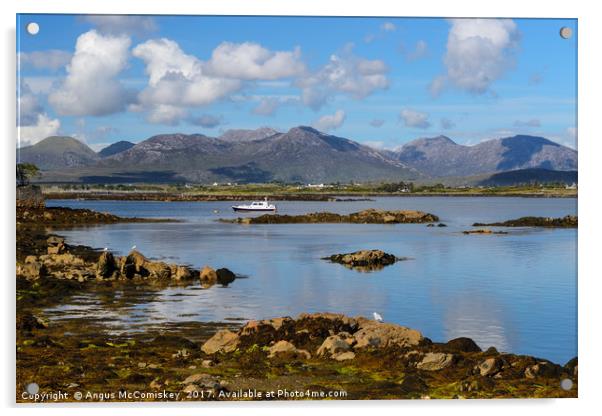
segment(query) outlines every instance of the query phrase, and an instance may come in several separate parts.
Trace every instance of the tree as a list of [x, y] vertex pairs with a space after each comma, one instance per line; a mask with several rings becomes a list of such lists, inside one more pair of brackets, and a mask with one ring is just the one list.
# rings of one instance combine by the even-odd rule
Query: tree
[[24, 186], [29, 184], [29, 180], [39, 175], [39, 170], [37, 166], [33, 164], [29, 163], [18, 163], [16, 166], [16, 178], [18, 186]]

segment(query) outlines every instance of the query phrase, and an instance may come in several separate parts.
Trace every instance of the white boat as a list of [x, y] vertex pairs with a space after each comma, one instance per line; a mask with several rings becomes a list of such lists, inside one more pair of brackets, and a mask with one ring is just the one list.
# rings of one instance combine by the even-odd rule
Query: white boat
[[235, 211], [276, 211], [276, 206], [273, 204], [269, 204], [267, 198], [263, 201], [254, 201], [250, 204], [246, 205], [237, 205], [231, 207]]

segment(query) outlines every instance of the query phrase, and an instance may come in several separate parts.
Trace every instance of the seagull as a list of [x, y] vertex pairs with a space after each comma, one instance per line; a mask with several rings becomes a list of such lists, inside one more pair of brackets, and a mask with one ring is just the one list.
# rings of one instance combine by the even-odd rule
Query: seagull
[[131, 249], [131, 250], [135, 250], [137, 246], [135, 245], [133, 245]]
[[379, 313], [375, 312], [373, 312], [373, 316], [374, 320], [376, 320], [378, 322], [383, 322], [383, 318]]
[[106, 247], [102, 250], [105, 252], [109, 251], [108, 250], [108, 247]]

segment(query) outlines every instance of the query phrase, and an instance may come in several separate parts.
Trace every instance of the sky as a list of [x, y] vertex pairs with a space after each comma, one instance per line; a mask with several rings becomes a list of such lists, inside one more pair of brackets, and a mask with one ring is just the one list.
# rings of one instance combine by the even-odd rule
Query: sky
[[[18, 146], [32, 145], [51, 135], [73, 136], [97, 150], [120, 140], [138, 142], [161, 133], [201, 133], [215, 138], [228, 129], [271, 127], [283, 132], [303, 124], [377, 148], [394, 149], [416, 138], [445, 135], [462, 144], [473, 145], [485, 140], [522, 134], [543, 136], [570, 147], [577, 148], [577, 21], [573, 19], [480, 19], [183, 16], [17, 15], [18, 90], [17, 95]], [[26, 29], [30, 22], [39, 24], [39, 32], [32, 36]], [[565, 39], [559, 33], [562, 27], [572, 28], [572, 37]]]

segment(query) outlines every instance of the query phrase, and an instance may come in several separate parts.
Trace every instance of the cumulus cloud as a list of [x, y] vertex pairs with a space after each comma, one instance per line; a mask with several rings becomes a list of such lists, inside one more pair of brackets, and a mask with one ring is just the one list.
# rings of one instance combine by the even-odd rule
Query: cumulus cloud
[[204, 114], [202, 115], [188, 118], [188, 122], [195, 125], [207, 128], [214, 128], [222, 124], [223, 124], [223, 118], [220, 116], [216, 116], [208, 114]]
[[31, 67], [37, 69], [46, 69], [55, 71], [65, 66], [71, 60], [72, 54], [69, 52], [61, 50], [52, 49], [50, 50], [27, 52], [20, 52], [18, 55], [18, 60], [22, 67]]
[[394, 23], [390, 22], [386, 22], [381, 25], [381, 30], [385, 31], [386, 32], [391, 32], [396, 30], [396, 26]]
[[125, 36], [119, 36], [103, 35], [93, 30], [79, 36], [76, 43], [75, 52], [67, 68], [67, 75], [58, 89], [52, 92], [48, 98], [49, 102], [58, 114], [79, 116], [90, 115], [104, 115], [122, 111], [131, 97], [131, 93], [115, 78], [126, 66], [128, 58], [128, 49], [130, 45], [130, 39]]
[[446, 52], [444, 59], [446, 73], [434, 79], [430, 87], [431, 93], [435, 95], [439, 94], [447, 84], [474, 94], [482, 94], [486, 92], [491, 92], [492, 83], [504, 76], [507, 71], [514, 66], [513, 52], [517, 48], [519, 35], [516, 24], [511, 19], [474, 19], [451, 19]]
[[400, 113], [400, 118], [404, 123], [405, 127], [412, 127], [424, 129], [430, 128], [431, 124], [428, 120], [429, 114], [421, 112], [410, 109], [403, 109]]
[[188, 116], [188, 111], [184, 108], [176, 106], [165, 104], [160, 104], [151, 108], [147, 115], [146, 120], [151, 123], [155, 124], [178, 125], [180, 120]]
[[317, 71], [300, 78], [296, 84], [301, 90], [301, 96], [303, 103], [316, 110], [320, 109], [333, 95], [342, 94], [350, 96], [355, 99], [362, 99], [378, 90], [383, 90], [389, 87], [389, 81], [387, 76], [388, 68], [382, 60], [369, 60], [356, 56], [352, 52], [352, 45], [348, 45], [341, 54], [332, 54], [328, 63]]
[[130, 34], [143, 35], [157, 30], [157, 26], [155, 21], [152, 17], [146, 16], [118, 15], [88, 15], [81, 18], [86, 22], [90, 23], [96, 27], [98, 31], [105, 34], [116, 35]]
[[271, 51], [256, 43], [248, 42], [238, 44], [227, 42], [223, 42], [214, 49], [210, 59], [207, 63], [206, 68], [209, 74], [221, 77], [248, 80], [274, 80], [299, 75], [305, 71], [305, 66], [301, 60], [301, 53], [300, 48], [296, 48], [292, 51]]
[[42, 140], [47, 137], [52, 136], [57, 134], [60, 128], [60, 120], [56, 119], [51, 119], [45, 112], [37, 115], [35, 123], [27, 125], [18, 126], [18, 145], [21, 147], [34, 144]]
[[385, 121], [381, 119], [374, 119], [370, 121], [370, 125], [373, 127], [379, 128], [380, 127], [383, 125], [384, 125]]
[[[177, 112], [171, 107], [194, 107], [207, 105], [227, 97], [243, 88], [250, 81], [270, 81], [297, 76], [306, 70], [300, 58], [300, 50], [286, 51], [271, 51], [256, 43], [249, 42], [238, 44], [226, 42], [220, 44], [213, 50], [210, 60], [203, 61], [192, 55], [185, 53], [175, 41], [163, 38], [150, 40], [136, 46], [132, 52], [134, 56], [144, 61], [149, 78], [148, 85], [138, 96], [138, 103], [133, 108], [141, 110], [148, 110], [161, 116], [149, 115], [151, 120], [166, 120], [172, 123], [176, 121], [169, 117], [163, 117], [167, 113], [174, 117], [178, 114], [185, 115], [184, 111]], [[256, 114], [268, 114], [274, 111], [278, 104], [269, 101], [258, 107]], [[164, 107], [156, 109], [159, 105]]]
[[451, 129], [455, 127], [455, 123], [451, 120], [446, 118], [441, 118], [440, 121], [440, 127], [443, 129], [447, 130]]
[[514, 122], [514, 126], [517, 127], [540, 127], [541, 123], [539, 119], [532, 119], [528, 120], [517, 120]]
[[344, 123], [346, 116], [345, 112], [342, 110], [337, 110], [334, 114], [330, 115], [325, 115], [321, 117], [312, 125], [318, 130], [326, 132], [335, 129], [339, 127]]

